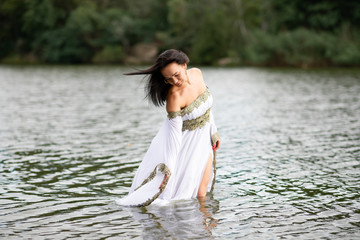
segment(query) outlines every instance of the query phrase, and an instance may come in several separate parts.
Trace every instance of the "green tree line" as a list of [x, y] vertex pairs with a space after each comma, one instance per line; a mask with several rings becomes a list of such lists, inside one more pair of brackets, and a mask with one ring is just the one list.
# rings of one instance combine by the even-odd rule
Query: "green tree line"
[[153, 44], [160, 51], [170, 48], [180, 49], [189, 54], [192, 63], [207, 65], [236, 65], [321, 67], [332, 66], [360, 66], [360, 1], [356, 0], [230, 0], [22, 0], [2, 0], [0, 4], [0, 61], [4, 63], [19, 62], [64, 63], [125, 63], [134, 46], [141, 43]]

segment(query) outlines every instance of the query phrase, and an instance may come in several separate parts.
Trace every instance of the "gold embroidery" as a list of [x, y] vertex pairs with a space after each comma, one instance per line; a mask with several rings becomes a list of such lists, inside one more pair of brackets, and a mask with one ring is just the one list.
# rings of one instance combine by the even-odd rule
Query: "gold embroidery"
[[159, 188], [159, 192], [157, 192], [154, 196], [150, 198], [142, 204], [136, 205], [131, 205], [134, 206], [138, 206], [136, 207], [142, 206], [146, 206], [152, 203], [155, 199], [159, 197], [159, 196], [164, 190], [168, 182], [171, 175], [171, 171], [170, 170], [164, 163], [159, 163], [155, 168], [150, 174], [149, 177], [144, 180], [141, 185], [136, 188], [135, 191], [137, 190], [148, 182], [152, 180], [156, 175], [157, 170], [161, 172], [165, 175], [164, 178], [164, 179]]
[[213, 146], [219, 139], [220, 141], [220, 137], [218, 132], [217, 132], [211, 136], [211, 141]]
[[213, 191], [216, 180], [216, 151], [213, 151], [213, 179], [210, 192], [211, 192]]
[[168, 118], [171, 119], [178, 117], [176, 116], [181, 116], [181, 111], [176, 111], [178, 112], [168, 112]]
[[[216, 151], [213, 151], [213, 175], [214, 175], [212, 184], [211, 189], [212, 192], [215, 184], [216, 178]], [[218, 132], [217, 132], [211, 136], [211, 141], [213, 146], [219, 139], [220, 141], [220, 137]]]
[[195, 119], [187, 120], [183, 121], [182, 131], [189, 130], [191, 131], [196, 129], [198, 128], [202, 128], [206, 123], [210, 121], [210, 112], [211, 108], [209, 108], [204, 114], [199, 117]]
[[194, 109], [199, 107], [203, 102], [207, 102], [206, 101], [210, 95], [209, 89], [207, 87], [206, 90], [200, 96], [187, 106], [179, 111], [175, 112], [168, 112], [168, 118], [170, 119], [178, 117], [176, 116], [180, 116], [182, 117], [187, 114], [191, 113]]

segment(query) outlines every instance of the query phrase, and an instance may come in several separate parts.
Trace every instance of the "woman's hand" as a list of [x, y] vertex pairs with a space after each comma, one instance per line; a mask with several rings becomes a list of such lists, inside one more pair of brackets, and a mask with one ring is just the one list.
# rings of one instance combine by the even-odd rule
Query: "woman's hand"
[[219, 149], [220, 145], [220, 140], [217, 140], [215, 144], [213, 144], [213, 151], [215, 151]]

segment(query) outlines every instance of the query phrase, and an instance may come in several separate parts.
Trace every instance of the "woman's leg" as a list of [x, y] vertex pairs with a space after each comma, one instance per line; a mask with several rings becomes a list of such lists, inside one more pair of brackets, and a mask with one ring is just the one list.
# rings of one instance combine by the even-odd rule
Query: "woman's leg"
[[205, 168], [201, 182], [199, 187], [197, 196], [199, 197], [203, 197], [206, 196], [207, 191], [207, 187], [211, 177], [212, 163], [212, 155], [210, 154]]

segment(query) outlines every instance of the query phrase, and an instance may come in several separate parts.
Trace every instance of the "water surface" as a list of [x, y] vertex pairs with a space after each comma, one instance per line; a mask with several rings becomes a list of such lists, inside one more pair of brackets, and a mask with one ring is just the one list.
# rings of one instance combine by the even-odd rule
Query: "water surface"
[[217, 181], [213, 193], [203, 200], [178, 201], [164, 207], [126, 208], [116, 205], [114, 200], [126, 195], [138, 165], [166, 115], [164, 109], [154, 108], [144, 100], [142, 77], [126, 77], [122, 75], [129, 68], [85, 66], [36, 66], [22, 67], [0, 66], [0, 238], [16, 239], [202, 239], [360, 239], [360, 72], [352, 70], [321, 70], [317, 71], [246, 68], [231, 69], [203, 68], [203, 73], [214, 98], [214, 117], [222, 139], [222, 146], [218, 153]]

